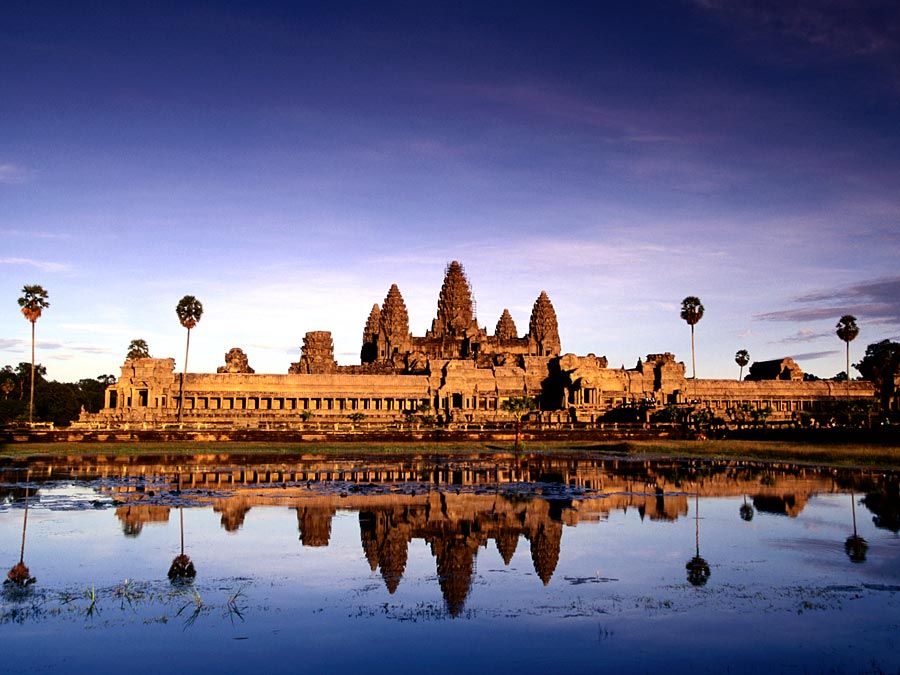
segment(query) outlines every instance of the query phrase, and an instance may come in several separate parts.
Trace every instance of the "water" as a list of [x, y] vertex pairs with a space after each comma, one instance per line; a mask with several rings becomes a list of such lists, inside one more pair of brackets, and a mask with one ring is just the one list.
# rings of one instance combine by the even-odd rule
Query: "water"
[[[23, 589], [7, 583], [0, 599], [0, 671], [83, 672], [105, 666], [140, 673], [163, 669], [271, 672], [322, 671], [545, 672], [611, 668], [679, 672], [897, 672], [900, 668], [900, 503], [897, 474], [750, 464], [499, 455], [444, 458], [209, 457], [93, 458], [0, 463], [0, 563], [18, 563], [27, 492], [28, 513], [24, 562], [37, 581]], [[182, 521], [185, 550], [197, 576], [172, 583], [166, 574], [181, 548]]]

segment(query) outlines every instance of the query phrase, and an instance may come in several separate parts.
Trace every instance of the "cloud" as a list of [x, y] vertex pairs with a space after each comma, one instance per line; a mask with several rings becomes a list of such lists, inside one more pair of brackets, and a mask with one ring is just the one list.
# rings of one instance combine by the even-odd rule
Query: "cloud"
[[793, 335], [785, 337], [779, 340], [771, 341], [770, 344], [787, 344], [811, 342], [824, 337], [830, 337], [834, 335], [834, 331], [817, 331], [807, 328], [802, 328]]
[[10, 257], [6, 258], [0, 258], [0, 264], [22, 266], [32, 266], [44, 271], [53, 272], [61, 272], [71, 270], [71, 265], [49, 261], [43, 261], [26, 258]]
[[[68, 350], [91, 354], [112, 354], [114, 352], [107, 348], [100, 347], [89, 345], [80, 345], [54, 341], [44, 341], [38, 340], [36, 343], [36, 350], [51, 351]], [[24, 352], [30, 349], [30, 341], [22, 339], [16, 339], [2, 338], [0, 341], [0, 351], [20, 352]]]
[[862, 321], [879, 324], [900, 325], [900, 277], [888, 277], [805, 294], [794, 299], [794, 303], [805, 306], [754, 315], [754, 319], [768, 321], [802, 321], [832, 319], [836, 322], [843, 314], [852, 314]]
[[855, 57], [890, 57], [900, 51], [900, 20], [893, 3], [880, 0], [695, 0], [695, 4], [703, 9], [736, 19], [748, 32], [760, 34], [774, 33], [813, 48], [827, 51], [833, 54]]
[[0, 184], [20, 184], [28, 181], [31, 176], [31, 172], [22, 167], [9, 163], [2, 163], [0, 166]]
[[39, 239], [71, 239], [71, 233], [24, 230], [14, 229], [0, 229], [0, 235], [14, 237], [25, 237]]
[[809, 352], [794, 354], [789, 357], [796, 361], [809, 360], [814, 360], [833, 356], [841, 353], [841, 350], [829, 350], [823, 351]]

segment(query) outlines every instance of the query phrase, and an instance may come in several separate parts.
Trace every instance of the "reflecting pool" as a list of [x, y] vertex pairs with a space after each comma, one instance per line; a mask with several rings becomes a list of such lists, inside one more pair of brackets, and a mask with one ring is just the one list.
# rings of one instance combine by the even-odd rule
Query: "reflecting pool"
[[900, 500], [897, 474], [744, 462], [648, 461], [550, 454], [376, 457], [219, 455], [0, 460], [0, 562], [18, 581], [4, 584], [0, 602], [1, 670], [76, 672], [105, 666], [140, 673], [171, 669], [263, 672], [330, 671], [528, 672], [615, 668], [649, 671], [895, 672], [900, 670]]

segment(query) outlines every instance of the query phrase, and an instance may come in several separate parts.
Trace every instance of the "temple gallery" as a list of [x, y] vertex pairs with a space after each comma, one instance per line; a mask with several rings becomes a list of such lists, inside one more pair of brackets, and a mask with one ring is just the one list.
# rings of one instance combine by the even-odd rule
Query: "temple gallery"
[[256, 374], [242, 348], [232, 348], [216, 373], [176, 373], [174, 358], [141, 358], [126, 361], [116, 382], [107, 389], [104, 410], [82, 414], [79, 424], [87, 427], [129, 425], [158, 426], [177, 422], [181, 395], [181, 423], [245, 427], [303, 424], [313, 417], [318, 421], [361, 420], [390, 423], [426, 413], [438, 423], [485, 423], [511, 420], [512, 413], [504, 410], [503, 401], [527, 396], [536, 409], [529, 414], [546, 422], [600, 422], [616, 409], [640, 407], [645, 413], [671, 405], [700, 407], [720, 416], [731, 410], [765, 410], [771, 421], [795, 419], [804, 412], [813, 414], [841, 401], [874, 400], [873, 385], [865, 381], [804, 380], [803, 371], [790, 358], [753, 363], [745, 380], [686, 378], [684, 365], [670, 353], [649, 354], [632, 368], [609, 368], [606, 357], [562, 352], [556, 313], [547, 292], [538, 293], [523, 337], [508, 310], [503, 310], [492, 335], [477, 322], [472, 291], [463, 266], [455, 260], [447, 266], [432, 326], [421, 336], [411, 334], [406, 304], [396, 283], [390, 287], [382, 304], [374, 304], [363, 328], [359, 365], [337, 365], [330, 331], [306, 332], [298, 361], [289, 365], [287, 374]]

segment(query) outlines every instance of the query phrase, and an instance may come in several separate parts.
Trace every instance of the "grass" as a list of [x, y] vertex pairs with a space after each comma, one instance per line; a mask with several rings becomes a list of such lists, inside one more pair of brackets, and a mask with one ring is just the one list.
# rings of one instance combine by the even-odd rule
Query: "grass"
[[[380, 457], [422, 455], [465, 456], [475, 454], [510, 454], [514, 452], [513, 443], [497, 442], [440, 443], [404, 442], [291, 443], [200, 442], [83, 443], [8, 443], [0, 448], [0, 457], [15, 458], [102, 456], [115, 457], [179, 457], [240, 455], [294, 458], [317, 455], [332, 455], [346, 457]], [[529, 441], [524, 444], [524, 452], [591, 457], [603, 455], [638, 458], [699, 458], [741, 460], [784, 461], [845, 466], [861, 466], [894, 469], [900, 468], [900, 447], [890, 445], [841, 443], [826, 444], [780, 441], [711, 440], [703, 441], [683, 441], [659, 439], [643, 441], [576, 442], [558, 441]]]

